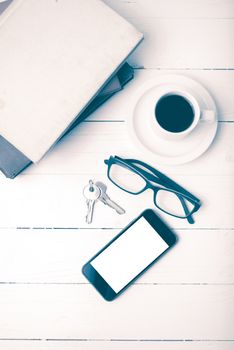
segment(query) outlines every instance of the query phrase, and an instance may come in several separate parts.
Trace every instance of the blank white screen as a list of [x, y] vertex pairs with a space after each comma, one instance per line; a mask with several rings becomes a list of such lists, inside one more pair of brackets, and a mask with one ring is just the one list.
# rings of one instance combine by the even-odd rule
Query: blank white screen
[[91, 262], [91, 264], [95, 269], [110, 286], [113, 290], [117, 293], [133, 279], [137, 275], [160, 255], [166, 250], [169, 246], [153, 228], [144, 217], [142, 217], [134, 224], [116, 240]]

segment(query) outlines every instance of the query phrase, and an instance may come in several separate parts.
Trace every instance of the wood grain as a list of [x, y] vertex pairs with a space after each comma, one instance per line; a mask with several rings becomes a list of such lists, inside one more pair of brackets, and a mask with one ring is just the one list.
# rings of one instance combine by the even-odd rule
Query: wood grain
[[134, 2], [131, 7], [131, 12], [126, 12], [126, 8], [133, 2], [115, 1], [117, 12], [129, 20], [145, 35], [145, 39], [143, 43], [131, 57], [130, 62], [136, 67], [157, 68], [222, 69], [229, 69], [234, 67], [233, 40], [233, 4], [229, 2], [229, 5], [222, 3], [222, 8], [225, 12], [221, 11], [218, 13], [221, 2], [216, 2], [215, 6], [201, 1], [197, 2], [194, 1], [187, 3], [183, 1], [177, 2], [173, 5], [168, 1], [165, 2], [148, 0], [145, 4], [142, 0]]
[[[155, 68], [165, 68], [222, 69], [234, 69], [233, 41], [233, 33], [234, 19], [218, 19], [214, 20], [206, 19], [205, 21], [202, 19], [157, 19], [153, 18], [139, 19], [131, 18], [131, 23], [135, 25], [145, 36], [145, 41], [136, 50], [131, 57], [129, 61], [134, 67]], [[201, 36], [204, 39], [200, 40]]]
[[[126, 158], [133, 158], [140, 159], [149, 163], [157, 169], [162, 171], [173, 178], [175, 175], [180, 174], [191, 176], [196, 175], [210, 176], [217, 175], [232, 175], [234, 172], [234, 159], [233, 154], [234, 140], [233, 136], [234, 130], [234, 123], [219, 123], [218, 130], [215, 139], [209, 149], [201, 156], [197, 159], [191, 162], [177, 166], [167, 166], [159, 164], [152, 159], [154, 158], [147, 159], [147, 154], [139, 150], [129, 136], [126, 123], [122, 122], [106, 123], [108, 122], [90, 123], [82, 123], [77, 130], [74, 130], [55, 147], [52, 152], [48, 153], [44, 159], [30, 167], [18, 178], [20, 179], [26, 175], [47, 175], [82, 174], [88, 177], [92, 174], [95, 176], [105, 175], [105, 181], [107, 181], [106, 174], [108, 169], [104, 163], [104, 159], [109, 159], [110, 155], [117, 155]], [[3, 186], [9, 182], [3, 179], [0, 184]], [[15, 179], [14, 182], [21, 180]]]
[[[22, 175], [13, 181], [0, 177], [0, 349], [7, 350], [120, 350], [234, 350], [233, 323], [234, 274], [233, 257], [234, 239], [233, 202], [234, 188], [233, 184], [234, 162], [233, 154], [234, 138], [234, 52], [233, 48], [234, 18], [234, 2], [227, 0], [103, 0], [110, 6], [144, 32], [146, 39], [129, 61], [136, 67], [135, 79], [94, 113], [81, 125], [60, 142], [41, 162], [31, 167]], [[152, 160], [151, 164], [183, 185], [202, 200], [203, 205], [195, 217], [195, 225], [189, 225], [185, 221], [163, 216], [179, 237], [179, 243], [114, 303], [106, 303], [86, 281], [80, 271], [83, 264], [142, 210], [152, 205], [152, 196], [150, 192], [136, 198], [121, 191], [107, 181], [104, 161], [110, 154], [145, 159], [145, 155], [138, 151], [129, 138], [126, 125], [130, 115], [131, 100], [139, 86], [147, 80], [158, 77], [163, 74], [183, 74], [200, 82], [209, 90], [217, 105], [219, 123], [218, 134], [209, 150], [199, 159], [181, 166], [161, 166]], [[84, 218], [86, 209], [81, 190], [90, 177], [107, 182], [109, 195], [127, 209], [127, 214], [121, 217], [106, 207], [97, 204], [94, 216], [94, 222], [91, 226], [85, 225]], [[8, 3], [1, 3], [0, 12]], [[29, 229], [15, 229], [25, 226]]]
[[153, 341], [149, 340], [145, 341], [130, 340], [126, 341], [122, 340], [82, 340], [73, 340], [69, 341], [59, 340], [49, 340], [38, 339], [34, 340], [12, 340], [14, 341], [6, 340], [0, 341], [0, 345], [3, 349], [12, 350], [75, 350], [95, 350], [99, 349], [108, 350], [119, 350], [123, 349], [134, 350], [221, 350], [233, 350], [233, 341], [197, 341], [193, 340], [183, 341]]
[[221, 121], [234, 121], [234, 103], [233, 99], [234, 83], [234, 70], [217, 70], [209, 69], [211, 70], [195, 69], [137, 69], [135, 72], [135, 76], [134, 80], [127, 84], [122, 92], [118, 93], [114, 96], [89, 117], [88, 120], [95, 121], [105, 120], [106, 121], [127, 120], [130, 116], [131, 101], [139, 87], [148, 80], [153, 79], [157, 82], [157, 78], [166, 75], [176, 74], [183, 75], [198, 81], [210, 92], [217, 106], [218, 112], [218, 119]]
[[234, 309], [229, 307], [234, 295], [234, 286], [218, 285], [190, 286], [172, 285], [138, 285], [133, 286], [113, 303], [104, 302], [91, 285], [0, 285], [0, 326], [2, 338], [77, 339], [128, 339], [181, 340], [185, 339], [214, 340], [233, 340]]
[[[105, 206], [101, 203], [96, 203], [94, 221], [90, 226], [85, 223], [86, 207], [85, 201], [83, 197], [83, 188], [87, 183], [90, 176], [80, 175], [44, 176], [36, 175], [34, 176], [23, 176], [14, 181], [1, 181], [1, 196], [2, 200], [0, 204], [1, 218], [1, 227], [68, 227], [83, 228], [87, 227], [98, 228], [122, 228], [142, 211], [148, 207], [154, 208], [152, 192], [150, 191], [145, 192], [137, 197], [137, 207], [135, 196], [122, 191], [113, 185], [109, 185], [109, 195], [124, 208], [127, 210], [126, 214], [120, 216], [113, 210]], [[195, 228], [234, 228], [233, 205], [233, 177], [214, 175], [212, 179], [208, 176], [183, 176], [181, 175], [176, 177], [177, 182], [183, 184], [183, 186], [199, 197], [203, 204], [199, 211], [194, 216], [196, 223]], [[178, 219], [162, 213], [162, 218], [164, 218], [172, 228], [186, 228], [192, 230], [192, 226], [182, 219]], [[106, 178], [98, 175], [98, 180], [106, 182]], [[226, 210], [219, 210], [223, 204]], [[222, 191], [217, 191], [218, 188], [222, 188]], [[13, 203], [9, 198], [14, 198]], [[92, 177], [96, 178], [93, 173]]]
[[[88, 282], [81, 273], [81, 267], [117, 234], [120, 230], [112, 229], [93, 230], [89, 229], [62, 229], [58, 230], [34, 229], [10, 229], [6, 230], [2, 229], [0, 233], [0, 266], [4, 266], [0, 273], [0, 283], [41, 284], [47, 283], [62, 284], [82, 284]], [[234, 284], [234, 263], [233, 259], [234, 241], [234, 230], [194, 230], [175, 230], [179, 240], [174, 248], [143, 275], [136, 283], [141, 284], [164, 284], [168, 285], [181, 284], [201, 285], [212, 284]]]
[[162, 18], [201, 18], [205, 19], [210, 18], [214, 19], [221, 18], [233, 18], [234, 9], [234, 5], [232, 1], [226, 0], [212, 0], [208, 1], [200, 0], [192, 0], [188, 1], [180, 0], [175, 1], [167, 0], [128, 0], [130, 1], [122, 0], [104, 0], [104, 2], [122, 15], [128, 17], [143, 18], [147, 17]]

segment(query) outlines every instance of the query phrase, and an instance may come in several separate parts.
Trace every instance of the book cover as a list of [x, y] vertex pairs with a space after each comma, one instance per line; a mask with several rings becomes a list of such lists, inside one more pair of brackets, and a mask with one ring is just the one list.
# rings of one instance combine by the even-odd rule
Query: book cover
[[1, 81], [0, 86], [0, 135], [27, 158], [34, 162], [39, 161], [50, 148], [71, 126], [95, 97], [121, 66], [125, 60], [143, 38], [142, 34], [100, 0], [14, 0], [0, 18], [0, 55], [1, 59], [0, 70]]
[[[85, 119], [92, 113], [102, 104], [116, 93], [121, 90], [122, 90], [126, 83], [132, 79], [133, 79], [134, 73], [133, 68], [126, 63], [119, 69], [116, 75], [105, 86], [80, 115], [78, 119], [77, 117], [67, 131], [68, 133], [75, 127]], [[30, 165], [32, 164], [31, 160], [29, 159], [9, 142], [0, 135], [0, 169], [6, 177], [13, 179], [20, 173]], [[61, 137], [63, 137], [67, 134], [65, 134]]]

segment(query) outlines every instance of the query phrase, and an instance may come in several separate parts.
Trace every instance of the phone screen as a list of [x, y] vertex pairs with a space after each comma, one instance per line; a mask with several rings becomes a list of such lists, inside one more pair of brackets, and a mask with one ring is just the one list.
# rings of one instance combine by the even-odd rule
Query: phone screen
[[144, 217], [142, 216], [110, 245], [97, 256], [90, 263], [93, 267], [101, 276], [113, 290], [117, 293], [122, 289], [134, 278], [166, 250], [170, 247]]

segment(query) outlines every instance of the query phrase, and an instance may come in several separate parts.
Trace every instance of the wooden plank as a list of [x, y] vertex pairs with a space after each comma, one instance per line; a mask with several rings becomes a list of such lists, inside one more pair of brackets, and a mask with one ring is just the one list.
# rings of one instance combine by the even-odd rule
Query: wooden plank
[[[217, 68], [234, 68], [234, 58], [232, 46], [233, 26], [233, 11], [226, 17], [231, 5], [226, 6], [228, 2], [214, 4], [211, 2], [205, 4], [201, 1], [197, 2], [193, 1], [191, 5], [182, 0], [182, 7], [176, 2], [171, 7], [171, 2], [165, 1], [162, 7], [155, 5], [155, 1], [147, 1], [148, 6], [141, 0], [136, 2], [128, 12], [126, 12], [126, 5], [122, 7], [122, 2], [109, 2], [118, 12], [145, 34], [145, 40], [130, 58], [130, 62], [136, 67], [155, 68]], [[220, 14], [212, 18], [212, 15], [207, 17], [207, 13], [214, 14], [221, 8]], [[165, 11], [170, 14], [165, 17]], [[195, 5], [198, 10], [194, 12]], [[178, 6], [178, 11], [173, 9]], [[130, 6], [131, 2], [125, 2]], [[174, 13], [172, 17], [169, 12]]]
[[[81, 230], [28, 230], [0, 230], [0, 264], [2, 268], [0, 272], [0, 283], [67, 283], [71, 284], [88, 283], [81, 272], [81, 267], [117, 234], [120, 230], [95, 230], [89, 229]], [[178, 241], [176, 246], [135, 283], [144, 284], [234, 284], [234, 262], [233, 258], [234, 242], [234, 231], [220, 230], [198, 230], [188, 231], [177, 231]]]
[[233, 350], [233, 342], [219, 341], [194, 341], [190, 340], [186, 341], [136, 341], [121, 341], [117, 340], [105, 341], [73, 340], [69, 341], [54, 340], [24, 340], [12, 341], [8, 340], [2, 341], [0, 339], [0, 346], [5, 350], [65, 350], [95, 350], [99, 349], [106, 350], [118, 350], [122, 349], [127, 350], [193, 350]]
[[[177, 1], [174, 6], [168, 5], [168, 1], [164, 2], [161, 0], [157, 8], [152, 0], [151, 4], [146, 6], [139, 2], [127, 12], [125, 5], [123, 9], [117, 5], [117, 10], [120, 14], [131, 22], [141, 31], [145, 34], [145, 40], [131, 57], [130, 61], [135, 67], [160, 68], [234, 68], [234, 56], [232, 50], [233, 22], [232, 14], [233, 4], [226, 0], [222, 5], [221, 1], [213, 6], [212, 2], [204, 6], [201, 0], [196, 4], [194, 0], [191, 6], [182, 1], [184, 5], [181, 12], [181, 6], [177, 6]], [[112, 1], [111, 6], [115, 8], [117, 3]], [[201, 16], [202, 8], [206, 9]], [[175, 12], [175, 7], [179, 8]], [[194, 13], [194, 8], [198, 9]], [[167, 11], [167, 16], [164, 15]]]
[[107, 168], [104, 164], [104, 159], [109, 159], [110, 155], [118, 155], [124, 158], [131, 158], [140, 159], [155, 167], [173, 178], [174, 174], [193, 175], [228, 175], [234, 173], [234, 159], [233, 155], [234, 139], [234, 123], [219, 123], [216, 136], [210, 148], [201, 156], [192, 162], [176, 166], [165, 166], [154, 162], [153, 157], [145, 152], [140, 150], [129, 137], [126, 124], [124, 122], [112, 123], [106, 123], [83, 123], [79, 129], [73, 131], [50, 152], [36, 165], [30, 166], [23, 174], [33, 175], [76, 174], [82, 174], [88, 176], [88, 174], [103, 175], [107, 173]]
[[181, 19], [135, 18], [126, 18], [139, 30], [146, 36], [143, 42], [130, 57], [129, 61], [134, 67], [157, 68], [169, 68], [218, 69], [229, 69], [234, 67], [234, 60], [232, 39], [233, 35], [233, 19], [195, 19], [185, 18]]
[[133, 0], [129, 1], [123, 0], [104, 0], [104, 2], [118, 12], [123, 16], [129, 17], [148, 18], [146, 17], [163, 18], [205, 18], [203, 19], [212, 18], [233, 18], [234, 9], [234, 5], [232, 1], [226, 0], [190, 0], [189, 2], [185, 0], [169, 1], [171, 0]]
[[[136, 0], [132, 1], [118, 0], [103, 0], [104, 4], [105, 3], [123, 16], [130, 17], [137, 17], [172, 18], [205, 18], [203, 19], [212, 18], [216, 19], [219, 18], [231, 18], [234, 11], [234, 7], [233, 2], [226, 0], [213, 1], [196, 0], [192, 0], [188, 3], [187, 1], [183, 0], [177, 0], [176, 2], [172, 2], [169, 0]], [[13, 1], [9, 0], [4, 2], [0, 2], [0, 14], [4, 11], [7, 6]]]
[[131, 105], [133, 104], [132, 100], [138, 88], [148, 80], [155, 79], [156, 83], [158, 78], [164, 75], [168, 75], [175, 74], [184, 75], [199, 82], [206, 87], [213, 97], [217, 106], [218, 112], [218, 117], [220, 121], [234, 121], [234, 102], [233, 98], [234, 82], [234, 70], [204, 70], [200, 69], [198, 70], [186, 69], [182, 70], [176, 69], [143, 69], [139, 70], [135, 70], [135, 79], [125, 86], [124, 90], [118, 93], [109, 100], [87, 119], [90, 120], [128, 120], [131, 114], [130, 111]]
[[[226, 0], [205, 0], [190, 0], [190, 2], [183, 0], [177, 0], [176, 2], [172, 2], [169, 0], [134, 0], [130, 1], [120, 0], [102, 0], [105, 3], [123, 16], [130, 18], [132, 17], [143, 18], [147, 17], [162, 18], [205, 18], [203, 19], [211, 18], [215, 19], [220, 18], [233, 18], [234, 6], [232, 1]], [[0, 15], [8, 5], [13, 1], [11, 0], [6, 1], [4, 2], [0, 2]]]
[[193, 286], [189, 285], [185, 286], [177, 285], [170, 286], [156, 285], [134, 285], [114, 302], [108, 303], [101, 298], [91, 285], [0, 285], [0, 320], [1, 338], [58, 339], [119, 339], [180, 340], [184, 339], [205, 340], [233, 340], [233, 333], [234, 311], [230, 306], [233, 300], [234, 286], [215, 285]]
[[[69, 175], [53, 176], [47, 175], [43, 176], [39, 175], [33, 176], [22, 176], [13, 181], [7, 180], [2, 177], [0, 185], [1, 198], [0, 207], [1, 218], [0, 221], [0, 227], [76, 227], [83, 228], [87, 227], [98, 228], [122, 228], [142, 211], [148, 207], [154, 207], [153, 200], [153, 196], [151, 191], [147, 191], [136, 197], [120, 190], [119, 188], [108, 182], [108, 187], [109, 195], [125, 209], [127, 214], [119, 215], [113, 210], [100, 203], [96, 204], [93, 223], [90, 225], [85, 224], [85, 217], [87, 209], [83, 195], [83, 188], [88, 182], [90, 175]], [[189, 175], [191, 176], [177, 175], [175, 180], [189, 190], [195, 195], [199, 197], [203, 204], [198, 213], [194, 215], [196, 224], [192, 226], [182, 219], [178, 219], [162, 213], [161, 215], [168, 223], [171, 227], [178, 228], [187, 228], [191, 230], [195, 228], [234, 228], [233, 205], [233, 175], [227, 175], [223, 176], [217, 175], [209, 176]], [[97, 176], [93, 173], [91, 178], [106, 182], [106, 176]]]

